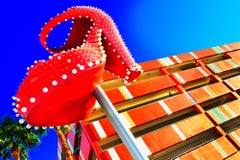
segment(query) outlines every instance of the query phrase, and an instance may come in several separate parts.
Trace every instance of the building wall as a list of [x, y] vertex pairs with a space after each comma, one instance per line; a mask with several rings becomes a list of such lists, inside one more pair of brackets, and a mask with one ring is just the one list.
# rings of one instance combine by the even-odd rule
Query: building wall
[[[151, 159], [157, 158], [168, 159], [172, 158], [181, 159], [189, 159], [193, 158], [208, 159], [233, 159], [239, 155], [240, 141], [240, 131], [239, 127], [240, 105], [240, 42], [231, 44], [224, 45], [163, 58], [142, 63], [141, 64], [144, 70], [138, 80], [130, 85], [125, 84], [114, 76], [107, 72], [104, 74], [103, 81], [101, 85], [119, 113], [122, 121], [128, 129], [129, 128], [136, 138], [139, 146], [143, 148], [146, 155]], [[131, 159], [131, 155], [119, 138], [114, 128], [104, 114], [99, 105], [91, 116], [85, 121], [75, 124], [68, 134], [68, 140], [74, 154], [80, 159]], [[59, 153], [61, 153], [61, 147], [59, 147]]]

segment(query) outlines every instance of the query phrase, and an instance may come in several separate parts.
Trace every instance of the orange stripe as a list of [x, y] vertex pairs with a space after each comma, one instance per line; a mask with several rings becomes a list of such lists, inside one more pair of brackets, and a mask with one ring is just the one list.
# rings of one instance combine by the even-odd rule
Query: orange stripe
[[231, 132], [227, 135], [238, 145], [239, 148], [240, 146], [240, 138], [239, 140], [240, 136], [240, 129], [238, 129], [236, 130]]
[[149, 61], [140, 63], [140, 65], [141, 65], [143, 70], [146, 71], [148, 71], [159, 68], [162, 66], [159, 62], [158, 60], [151, 60], [153, 61]]
[[240, 89], [240, 76], [237, 76], [224, 80], [225, 83], [234, 90], [236, 90]]
[[163, 76], [152, 79], [148, 81], [144, 81], [127, 86], [127, 87], [129, 91], [133, 96], [134, 98], [148, 94], [158, 91], [166, 89], [172, 87], [176, 86], [176, 85], [172, 79], [169, 76], [165, 75]]
[[236, 152], [236, 153], [232, 155], [225, 159], [226, 160], [239, 160], [240, 154], [240, 152]]
[[121, 160], [131, 160], [132, 159], [130, 153], [125, 146], [126, 145], [121, 144], [123, 145], [119, 145], [115, 147], [115, 151], [116, 151]]
[[194, 54], [200, 58], [211, 56], [217, 54], [210, 48], [206, 48], [208, 49], [194, 51]]
[[124, 101], [125, 101], [125, 99], [123, 95], [121, 93], [117, 88], [113, 89], [110, 90], [104, 92], [106, 93], [106, 94], [109, 98], [113, 104], [118, 103]]
[[240, 59], [240, 50], [236, 51], [235, 51], [227, 53], [227, 55], [233, 58], [235, 58]]
[[177, 55], [178, 58], [184, 62], [194, 60], [194, 59], [189, 53], [185, 53], [183, 54]]
[[182, 132], [187, 138], [193, 137], [192, 136], [205, 131], [213, 127], [215, 127], [214, 126], [208, 118], [203, 114], [198, 114], [198, 115], [188, 118], [182, 121], [177, 122], [176, 125]]
[[163, 150], [176, 144], [182, 141], [178, 134], [176, 133], [172, 127], [168, 126], [150, 133], [143, 136], [142, 137], [142, 138], [152, 153], [153, 154]]
[[209, 143], [184, 155], [180, 157], [179, 156], [179, 160], [197, 159], [206, 160], [217, 160], [225, 158], [230, 155], [237, 151], [231, 143], [224, 137], [221, 137]]
[[192, 101], [184, 94], [179, 94], [181, 95], [177, 95], [175, 96], [164, 100], [165, 103], [170, 109], [173, 113], [179, 111], [183, 110], [190, 107], [194, 105]]
[[236, 50], [240, 49], [240, 42], [238, 42], [234, 43], [228, 44], [228, 48], [229, 46], [232, 50]]
[[144, 106], [139, 107], [135, 109], [131, 110], [128, 111], [128, 114], [131, 118], [134, 123], [138, 126], [143, 124], [160, 118], [163, 117], [167, 116], [167, 114], [164, 110], [159, 104], [160, 103], [155, 102]]
[[[237, 151], [237, 149], [225, 138], [227, 137], [221, 137], [220, 139], [219, 137], [216, 141], [221, 148], [222, 149], [218, 149], [218, 151], [222, 154], [223, 158], [225, 158]], [[226, 157], [225, 155], [226, 153]]]
[[203, 88], [199, 88], [189, 91], [189, 94], [194, 98], [192, 99], [196, 100], [197, 103], [200, 103], [208, 100], [212, 98], [211, 97]]

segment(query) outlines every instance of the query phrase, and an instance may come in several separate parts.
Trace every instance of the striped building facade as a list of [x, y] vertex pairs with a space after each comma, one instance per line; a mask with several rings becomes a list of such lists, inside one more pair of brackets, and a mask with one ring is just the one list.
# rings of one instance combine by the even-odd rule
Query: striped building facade
[[[207, 159], [215, 160], [224, 159], [240, 159], [240, 87], [240, 42], [228, 44], [168, 57], [141, 63], [144, 71], [135, 83], [127, 85], [107, 71], [104, 75], [101, 86], [119, 113], [121, 120], [128, 129], [132, 132], [136, 139], [138, 144], [150, 159], [173, 159], [177, 160], [200, 159], [202, 160]], [[96, 108], [92, 115], [86, 120], [72, 125], [67, 136], [67, 140], [74, 155], [76, 160], [90, 160], [95, 159], [108, 160], [112, 159], [117, 160], [127, 160], [132, 158], [129, 152], [120, 139], [110, 122], [106, 117], [99, 104], [96, 104]], [[60, 141], [58, 147], [58, 160], [65, 160], [64, 152], [62, 153]]]

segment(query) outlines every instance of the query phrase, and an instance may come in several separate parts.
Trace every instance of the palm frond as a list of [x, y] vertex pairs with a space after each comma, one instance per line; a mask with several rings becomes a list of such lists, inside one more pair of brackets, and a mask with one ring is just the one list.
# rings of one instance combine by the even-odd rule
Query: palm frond
[[0, 156], [4, 159], [10, 159], [12, 158], [12, 154], [11, 154], [14, 149], [18, 148], [20, 152], [20, 156], [21, 160], [25, 160], [28, 159], [28, 151], [34, 147], [35, 147], [40, 144], [41, 141], [39, 137], [43, 136], [47, 134], [47, 130], [45, 129], [40, 128], [37, 130], [33, 128], [29, 129], [25, 128], [25, 124], [20, 124], [17, 119], [7, 115], [7, 116], [2, 117], [2, 121], [0, 123]]

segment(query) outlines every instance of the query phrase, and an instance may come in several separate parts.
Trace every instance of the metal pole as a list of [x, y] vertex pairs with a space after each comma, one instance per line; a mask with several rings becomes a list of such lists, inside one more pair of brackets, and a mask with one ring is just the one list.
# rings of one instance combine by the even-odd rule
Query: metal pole
[[136, 142], [136, 140], [132, 134], [129, 129], [124, 126], [120, 119], [120, 117], [118, 113], [103, 90], [99, 85], [94, 92], [94, 95], [100, 104], [108, 118], [112, 124], [118, 134], [129, 151], [132, 156], [135, 160], [148, 160], [148, 157], [145, 155], [144, 154], [139, 147]]

